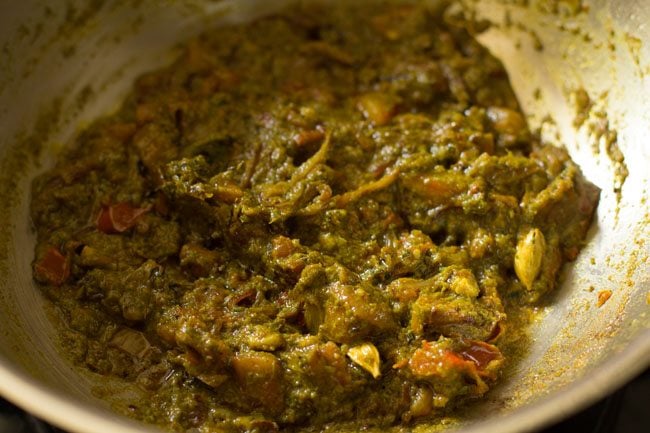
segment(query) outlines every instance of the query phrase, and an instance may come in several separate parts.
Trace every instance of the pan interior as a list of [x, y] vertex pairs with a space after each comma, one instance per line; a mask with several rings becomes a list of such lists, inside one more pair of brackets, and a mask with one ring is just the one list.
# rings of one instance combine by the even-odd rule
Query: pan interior
[[[570, 411], [613, 388], [650, 363], [649, 300], [650, 295], [648, 173], [650, 149], [644, 142], [650, 134], [650, 102], [642, 96], [650, 93], [650, 47], [650, 29], [642, 25], [650, 18], [650, 11], [639, 2], [592, 1], [587, 11], [568, 1], [530, 1], [525, 7], [513, 2], [488, 0], [468, 3], [466, 11], [494, 23], [479, 39], [503, 61], [531, 125], [548, 141], [564, 143], [589, 180], [602, 188], [601, 199], [588, 242], [577, 261], [565, 270], [562, 287], [541, 307], [543, 319], [530, 329], [530, 351], [483, 403], [473, 405], [466, 415], [466, 424], [478, 423], [489, 414], [522, 418], [522, 406], [557, 409], [524, 422], [530, 427]], [[175, 45], [205, 28], [243, 20], [278, 9], [289, 1], [266, 2], [250, 0], [230, 1], [142, 2], [137, 8], [128, 2], [68, 1], [53, 9], [35, 0], [16, 3], [0, 19], [0, 40], [5, 48], [0, 68], [0, 195], [6, 205], [0, 219], [5, 228], [0, 234], [0, 318], [0, 369], [43, 395], [67, 395], [71, 404], [92, 408], [93, 417], [118, 419], [107, 411], [110, 403], [130, 398], [134, 390], [73, 368], [58, 354], [50, 319], [57, 313], [47, 309], [31, 279], [31, 264], [34, 241], [28, 217], [29, 187], [32, 177], [51, 165], [58, 149], [92, 119], [115, 110], [137, 75], [172, 61]], [[34, 399], [19, 402], [53, 422], [78, 432], [89, 428]], [[20, 389], [0, 380], [0, 392], [17, 401]], [[485, 425], [482, 431], [513, 431], [515, 424]], [[597, 308], [598, 292], [612, 291], [611, 299]], [[590, 104], [576, 111], [576, 101], [585, 92]], [[115, 424], [115, 431], [127, 431], [127, 424]], [[629, 172], [622, 181], [622, 166]], [[575, 119], [585, 115], [580, 127]]]

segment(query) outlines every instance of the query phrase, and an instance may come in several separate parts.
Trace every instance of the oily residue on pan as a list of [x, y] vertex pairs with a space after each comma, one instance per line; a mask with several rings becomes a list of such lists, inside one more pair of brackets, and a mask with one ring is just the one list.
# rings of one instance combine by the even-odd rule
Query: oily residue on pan
[[[1, 146], [8, 150], [0, 159], [0, 197], [6, 209], [10, 209], [16, 205], [21, 198], [22, 194], [18, 187], [19, 181], [23, 179], [29, 169], [38, 158], [43, 150], [43, 146], [47, 139], [59, 124], [61, 109], [61, 100], [56, 99], [49, 109], [40, 114], [30, 134], [25, 134], [16, 138], [15, 143]], [[7, 271], [4, 269], [11, 238], [11, 230], [1, 230], [0, 235], [0, 272]], [[11, 214], [6, 212], [0, 215], [0, 224], [4, 227], [11, 227], [10, 218]]]
[[628, 33], [625, 33], [624, 37], [629, 50], [632, 57], [637, 66], [640, 66], [640, 51], [642, 47], [642, 43], [640, 39]]
[[[605, 111], [596, 103], [592, 99], [584, 88], [580, 88], [571, 93], [571, 99], [573, 104], [575, 116], [574, 125], [577, 129], [585, 128], [591, 138], [592, 148], [595, 154], [599, 154], [603, 150], [613, 165], [614, 175], [614, 183], [613, 188], [617, 198], [620, 202], [621, 190], [623, 185], [629, 174], [629, 171], [623, 154], [618, 144], [618, 134], [616, 130], [611, 128], [610, 121]], [[604, 99], [607, 95], [602, 95], [600, 99]]]
[[[540, 12], [550, 14], [564, 18], [572, 17], [584, 12], [588, 11], [589, 7], [586, 1], [580, 0], [536, 0], [535, 6]], [[521, 3], [529, 3], [525, 0]]]
[[[589, 32], [588, 19], [589, 6], [583, 1], [539, 1], [515, 1], [505, 8], [502, 17], [497, 17], [499, 22], [490, 22], [491, 26], [504, 32], [515, 41], [514, 46], [525, 51], [526, 47], [535, 51], [545, 50], [545, 44], [549, 44], [549, 56], [556, 56], [564, 58], [583, 57], [583, 53], [575, 53], [579, 46], [589, 45], [589, 50], [602, 51], [608, 49]], [[592, 153], [597, 156], [602, 153], [609, 161], [613, 175], [613, 191], [619, 201], [622, 187], [630, 173], [619, 145], [619, 137], [606, 108], [608, 94], [581, 83], [571, 83], [570, 72], [566, 71], [562, 80], [567, 83], [567, 88], [577, 90], [567, 92], [565, 100], [570, 102], [573, 107], [574, 120], [573, 125], [578, 131], [583, 130], [587, 135], [587, 141], [592, 145]], [[544, 25], [554, 26], [564, 36], [556, 42], [551, 39], [542, 40], [537, 33], [542, 28], [530, 24], [530, 9], [526, 8], [531, 8], [537, 11]], [[626, 42], [637, 63], [640, 49], [639, 39], [627, 34]], [[578, 69], [585, 69], [593, 66], [586, 59], [578, 62]], [[547, 66], [554, 75], [561, 66], [550, 62]], [[535, 105], [543, 99], [541, 91], [533, 92]], [[613, 44], [616, 33], [612, 29], [609, 39]], [[614, 61], [615, 51], [608, 55]], [[593, 99], [589, 93], [600, 96]]]
[[[120, 2], [108, 2], [104, 0], [94, 0], [83, 2], [69, 0], [58, 2], [55, 6], [45, 1], [33, 9], [29, 16], [15, 31], [14, 37], [7, 40], [2, 47], [2, 55], [0, 59], [0, 72], [3, 76], [0, 85], [0, 92], [13, 83], [19, 81], [17, 77], [24, 79], [35, 73], [44, 58], [58, 58], [54, 61], [70, 59], [76, 53], [77, 45], [81, 38], [90, 37], [98, 27], [97, 17], [104, 14], [106, 8], [116, 9]], [[131, 22], [142, 14], [140, 4], [134, 4]]]

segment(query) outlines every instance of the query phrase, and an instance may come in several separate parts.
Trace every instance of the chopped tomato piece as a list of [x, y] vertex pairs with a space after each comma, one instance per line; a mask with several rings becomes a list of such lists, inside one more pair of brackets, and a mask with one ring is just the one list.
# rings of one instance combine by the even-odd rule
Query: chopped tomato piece
[[118, 204], [103, 207], [96, 220], [96, 225], [99, 230], [107, 234], [121, 233], [126, 231], [135, 226], [139, 217], [149, 211], [151, 208], [138, 208], [126, 203], [116, 203]]
[[598, 297], [597, 306], [600, 307], [606, 303], [612, 295], [612, 291], [610, 290], [603, 290], [598, 293]]
[[60, 252], [58, 248], [50, 247], [43, 256], [34, 266], [35, 275], [38, 281], [56, 286], [60, 286], [67, 280], [70, 275], [70, 265], [68, 259]]
[[452, 384], [458, 381], [459, 375], [471, 380], [476, 386], [471, 392], [476, 395], [481, 395], [488, 390], [488, 385], [483, 381], [482, 377], [486, 376], [491, 378], [491, 374], [484, 374], [482, 370], [479, 370], [477, 363], [472, 360], [468, 360], [463, 356], [455, 351], [449, 349], [447, 344], [433, 343], [424, 341], [421, 348], [417, 349], [409, 359], [408, 366], [412, 374], [419, 380], [438, 382], [442, 381], [443, 383]]
[[421, 378], [425, 378], [435, 376], [444, 377], [449, 375], [450, 370], [464, 371], [465, 370], [475, 370], [474, 364], [462, 358], [457, 354], [450, 350], [436, 343], [432, 343], [424, 341], [421, 348], [416, 350], [410, 359], [408, 364], [410, 369], [415, 376]]
[[448, 375], [450, 370], [462, 371], [467, 373], [471, 376], [484, 376], [491, 377], [494, 372], [489, 367], [493, 361], [499, 361], [503, 360], [503, 356], [496, 346], [481, 341], [467, 340], [468, 346], [459, 351], [454, 351], [441, 347], [437, 343], [424, 342], [421, 348], [415, 351], [409, 362], [409, 366], [411, 370], [416, 376], [423, 377], [437, 376], [442, 377]]
[[495, 360], [500, 360], [504, 357], [496, 346], [480, 341], [476, 341], [472, 340], [467, 348], [460, 351], [459, 355], [466, 360], [472, 361], [477, 367], [480, 372], [486, 369], [490, 363]]
[[456, 353], [451, 351], [446, 351], [443, 356], [443, 362], [450, 366], [457, 368], [461, 370], [467, 368], [467, 360], [460, 356]]

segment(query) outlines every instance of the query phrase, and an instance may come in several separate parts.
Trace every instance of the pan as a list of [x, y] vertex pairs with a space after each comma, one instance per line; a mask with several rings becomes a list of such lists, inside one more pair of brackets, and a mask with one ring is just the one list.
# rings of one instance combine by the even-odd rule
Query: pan
[[[528, 432], [569, 415], [616, 388], [650, 365], [650, 230], [649, 226], [650, 110], [650, 13], [643, 0], [532, 0], [528, 2], [483, 0], [454, 3], [453, 7], [473, 20], [491, 24], [478, 38], [503, 62], [528, 120], [546, 141], [563, 143], [588, 179], [601, 189], [601, 198], [587, 244], [576, 261], [563, 269], [560, 288], [540, 305], [540, 318], [528, 331], [526, 352], [484, 400], [465, 409], [456, 428], [464, 432]], [[176, 45], [205, 29], [251, 19], [277, 10], [290, 1], [156, 1], [124, 2], [63, 0], [51, 3], [29, 0], [0, 4], [0, 195], [2, 202], [0, 241], [0, 394], [38, 416], [71, 432], [138, 432], [154, 430], [116, 414], [111, 406], [130, 397], [126, 384], [75, 369], [57, 349], [52, 313], [30, 277], [35, 240], [28, 216], [30, 180], [52, 165], [57, 151], [91, 120], [116, 110], [136, 76], [169, 63], [177, 53]]]

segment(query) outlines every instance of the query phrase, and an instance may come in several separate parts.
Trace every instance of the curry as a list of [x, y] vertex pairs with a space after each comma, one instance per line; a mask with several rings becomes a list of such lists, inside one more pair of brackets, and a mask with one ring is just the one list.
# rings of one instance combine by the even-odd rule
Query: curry
[[53, 168], [34, 180], [31, 213], [38, 239], [33, 266], [34, 277], [67, 323], [60, 333], [66, 351], [78, 364], [98, 374], [120, 378], [141, 388], [148, 400], [131, 407], [134, 417], [175, 431], [246, 432], [404, 427], [430, 421], [470, 400], [482, 397], [498, 379], [505, 361], [500, 344], [514, 330], [504, 326], [507, 316], [535, 303], [555, 287], [562, 264], [577, 257], [599, 196], [563, 149], [541, 143], [529, 129], [501, 65], [470, 33], [478, 30], [442, 8], [409, 5], [297, 6], [250, 23], [220, 28], [188, 42], [175, 64], [139, 77], [121, 110], [86, 127]]

